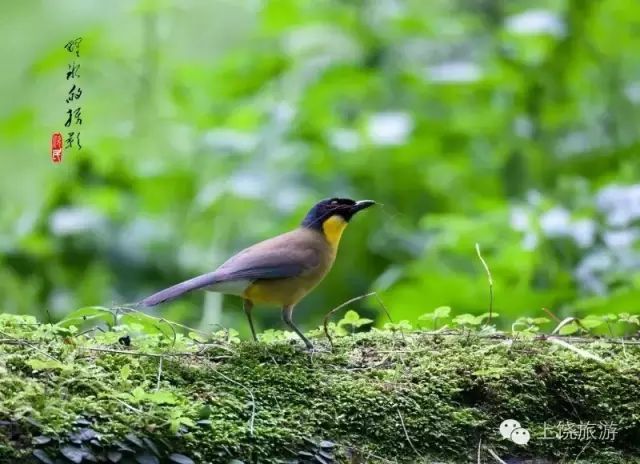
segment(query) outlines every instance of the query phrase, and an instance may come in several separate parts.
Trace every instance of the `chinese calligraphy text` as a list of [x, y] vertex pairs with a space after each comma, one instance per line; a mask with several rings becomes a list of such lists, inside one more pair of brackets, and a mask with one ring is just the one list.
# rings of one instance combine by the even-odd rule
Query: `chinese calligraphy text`
[[[74, 148], [81, 149], [80, 135], [79, 126], [83, 124], [82, 113], [82, 109], [79, 103], [83, 93], [82, 89], [77, 81], [80, 76], [80, 65], [75, 59], [68, 65], [68, 69], [66, 73], [66, 80], [71, 81], [71, 86], [64, 103], [70, 104], [74, 102], [75, 106], [68, 108], [66, 112], [67, 116], [64, 125], [67, 128], [76, 130], [69, 130], [65, 139], [65, 144], [66, 148]], [[82, 41], [81, 37], [69, 41], [65, 44], [64, 48], [76, 58], [80, 58], [80, 45]]]

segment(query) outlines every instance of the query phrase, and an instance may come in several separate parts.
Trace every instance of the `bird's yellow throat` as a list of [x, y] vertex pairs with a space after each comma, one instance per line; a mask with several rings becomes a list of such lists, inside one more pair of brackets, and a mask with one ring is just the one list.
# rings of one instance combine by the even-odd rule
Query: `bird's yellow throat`
[[325, 220], [322, 226], [323, 232], [327, 240], [331, 245], [332, 247], [337, 248], [342, 234], [348, 223], [339, 215], [334, 215]]

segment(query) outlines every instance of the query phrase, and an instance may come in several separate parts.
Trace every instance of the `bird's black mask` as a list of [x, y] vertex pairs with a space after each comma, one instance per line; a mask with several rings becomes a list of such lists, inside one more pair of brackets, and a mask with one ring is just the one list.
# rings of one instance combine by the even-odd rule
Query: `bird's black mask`
[[303, 227], [321, 230], [324, 222], [331, 217], [337, 215], [341, 217], [347, 222], [358, 212], [367, 208], [375, 204], [373, 200], [366, 200], [356, 201], [346, 198], [329, 198], [321, 201], [314, 205], [308, 213], [301, 224]]

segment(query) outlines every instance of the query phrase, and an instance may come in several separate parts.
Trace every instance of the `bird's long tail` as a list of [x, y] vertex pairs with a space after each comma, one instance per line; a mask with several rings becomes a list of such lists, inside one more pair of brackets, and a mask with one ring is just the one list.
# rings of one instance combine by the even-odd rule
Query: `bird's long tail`
[[162, 303], [173, 300], [188, 292], [207, 287], [218, 282], [218, 277], [215, 272], [212, 272], [195, 277], [160, 291], [138, 302], [140, 306], [148, 307], [155, 306]]

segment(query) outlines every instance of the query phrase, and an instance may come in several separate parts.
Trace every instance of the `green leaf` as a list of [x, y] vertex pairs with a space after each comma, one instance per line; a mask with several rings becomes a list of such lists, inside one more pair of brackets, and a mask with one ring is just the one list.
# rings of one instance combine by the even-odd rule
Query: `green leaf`
[[211, 335], [215, 339], [227, 341], [231, 343], [240, 343], [239, 332], [232, 328], [216, 331]]
[[569, 335], [577, 332], [580, 328], [575, 321], [574, 321], [560, 328], [561, 329], [557, 332], [561, 335]]
[[353, 324], [353, 323], [358, 321], [360, 318], [359, 314], [355, 311], [354, 310], [351, 310], [347, 311], [342, 319], [339, 323], [344, 323]]
[[450, 314], [451, 310], [451, 307], [447, 306], [442, 306], [437, 308], [436, 308], [433, 313], [436, 318], [448, 318]]
[[209, 340], [207, 338], [202, 335], [192, 331], [189, 331], [188, 333], [188, 337], [193, 340], [200, 343], [205, 343]]
[[148, 335], [161, 334], [170, 339], [175, 341], [176, 334], [171, 325], [165, 321], [143, 313], [128, 313], [121, 316], [119, 324], [133, 326], [138, 326], [140, 331]]
[[131, 391], [130, 395], [135, 401], [140, 402], [145, 400], [146, 394], [143, 388], [139, 386], [137, 387], [136, 387]]
[[151, 402], [158, 404], [176, 404], [177, 400], [176, 396], [170, 391], [166, 390], [153, 391], [155, 392], [146, 393], [146, 399]]
[[412, 326], [410, 322], [407, 320], [401, 320], [400, 322], [394, 323], [388, 322], [384, 324], [383, 328], [384, 330], [395, 331], [407, 331], [412, 330]]
[[191, 418], [185, 417], [184, 416], [179, 418], [180, 423], [188, 427], [196, 427], [196, 424]]
[[595, 328], [603, 324], [604, 324], [604, 320], [600, 317], [592, 315], [590, 315], [580, 320], [581, 324], [586, 328], [588, 329]]
[[123, 394], [134, 401], [138, 403], [143, 402], [150, 402], [158, 404], [176, 404], [177, 400], [176, 396], [170, 391], [166, 390], [162, 390], [149, 392], [146, 392], [142, 387], [138, 386], [132, 390], [130, 394]]
[[89, 321], [104, 322], [109, 326], [113, 325], [115, 321], [114, 314], [107, 308], [96, 306], [90, 306], [81, 308], [69, 314], [55, 325], [62, 327], [68, 327], [72, 325], [79, 326]]
[[366, 318], [360, 318], [358, 321], [353, 324], [356, 327], [360, 327], [364, 325], [370, 324], [374, 322], [373, 320]]
[[483, 321], [480, 318], [479, 322], [477, 317], [471, 314], [462, 314], [455, 317], [452, 322], [458, 325], [478, 325]]
[[373, 323], [374, 321], [370, 319], [366, 318], [361, 318], [357, 312], [352, 310], [348, 310], [342, 319], [338, 322], [338, 326], [346, 325], [350, 325], [355, 328], [360, 327], [364, 325]]
[[30, 359], [25, 362], [35, 371], [54, 370], [60, 370], [66, 368], [60, 361], [52, 359], [43, 360], [37, 359]]
[[439, 319], [446, 319], [450, 316], [451, 308], [448, 306], [442, 306], [436, 308], [433, 312], [422, 314], [424, 315], [419, 316], [418, 320], [429, 320], [433, 322], [434, 331], [437, 327], [436, 321]]
[[270, 343], [281, 341], [286, 341], [296, 336], [294, 334], [280, 330], [270, 329], [266, 329], [259, 335], [259, 339], [261, 342]]
[[129, 378], [131, 371], [130, 365], [126, 364], [120, 368], [120, 375], [122, 380], [125, 381]]
[[618, 315], [620, 321], [625, 322], [631, 324], [640, 325], [640, 316], [636, 315], [632, 315], [629, 313], [621, 313]]

